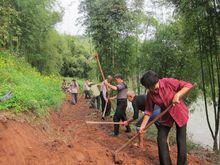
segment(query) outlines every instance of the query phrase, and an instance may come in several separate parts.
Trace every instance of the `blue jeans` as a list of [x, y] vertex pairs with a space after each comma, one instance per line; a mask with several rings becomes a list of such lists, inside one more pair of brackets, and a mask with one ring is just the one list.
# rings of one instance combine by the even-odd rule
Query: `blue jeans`
[[[159, 106], [155, 106], [153, 113], [150, 117], [147, 124], [150, 122], [157, 116], [161, 113], [161, 110]], [[139, 130], [144, 118], [144, 116], [142, 116], [138, 121], [136, 124], [137, 130]], [[155, 122], [156, 125], [160, 125], [160, 122], [158, 121]]]

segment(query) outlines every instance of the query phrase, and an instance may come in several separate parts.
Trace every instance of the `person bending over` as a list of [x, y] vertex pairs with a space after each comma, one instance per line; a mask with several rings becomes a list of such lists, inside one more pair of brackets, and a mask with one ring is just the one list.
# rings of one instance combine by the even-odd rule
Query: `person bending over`
[[149, 70], [142, 77], [140, 81], [143, 86], [149, 90], [147, 96], [145, 112], [145, 116], [140, 128], [140, 133], [143, 133], [147, 122], [148, 122], [150, 116], [153, 112], [155, 103], [160, 107], [162, 112], [171, 104], [173, 104], [172, 108], [163, 116], [160, 119], [160, 124], [158, 127], [157, 141], [158, 145], [158, 149], [160, 164], [165, 165], [170, 165], [172, 164], [169, 152], [167, 141], [167, 137], [171, 128], [175, 123], [176, 127], [176, 133], [178, 152], [177, 161], [177, 165], [186, 165], [187, 163], [186, 135], [186, 131], [187, 123], [189, 118], [188, 113], [188, 109], [183, 100], [183, 96], [189, 92], [193, 87], [191, 83], [176, 79], [172, 78], [165, 78], [159, 79], [157, 74], [153, 71]]
[[[136, 94], [132, 91], [128, 91], [127, 93], [127, 97], [128, 99], [132, 104], [132, 105], [134, 112], [133, 117], [124, 122], [123, 124], [126, 126], [130, 123], [138, 119], [139, 113], [139, 111], [144, 112], [145, 110], [146, 95], [147, 94], [139, 95], [134, 95]], [[153, 114], [150, 117], [147, 124], [153, 120], [156, 116], [160, 114], [160, 110], [161, 111], [159, 106], [155, 105], [154, 108]], [[140, 134], [139, 138], [139, 142], [138, 147], [143, 148], [143, 144], [144, 134]], [[137, 131], [139, 131], [141, 124], [143, 121], [144, 116], [143, 116], [137, 121], [136, 126]], [[159, 124], [158, 120], [155, 124], [157, 127]]]

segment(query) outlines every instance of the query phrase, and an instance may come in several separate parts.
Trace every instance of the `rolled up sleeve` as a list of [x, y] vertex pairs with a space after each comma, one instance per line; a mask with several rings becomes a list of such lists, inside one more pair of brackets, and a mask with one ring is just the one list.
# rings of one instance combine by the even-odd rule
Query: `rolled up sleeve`
[[145, 115], [151, 116], [153, 112], [154, 108], [154, 104], [149, 94], [148, 96], [147, 94], [147, 98], [145, 104]]
[[117, 87], [117, 90], [121, 90], [125, 88], [125, 85], [123, 84], [119, 84], [115, 87]]
[[173, 79], [175, 78], [166, 78], [166, 80], [169, 84], [170, 85], [171, 85], [174, 90], [174, 91], [178, 92], [180, 90], [184, 87], [186, 87], [190, 89], [193, 88], [193, 84], [192, 83], [181, 80]]

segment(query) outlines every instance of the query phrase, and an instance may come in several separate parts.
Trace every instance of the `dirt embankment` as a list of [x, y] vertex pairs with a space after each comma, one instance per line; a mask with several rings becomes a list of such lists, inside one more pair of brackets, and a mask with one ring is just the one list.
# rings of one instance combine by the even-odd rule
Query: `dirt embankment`
[[[100, 120], [100, 112], [97, 110], [89, 109], [88, 103], [82, 98], [79, 101], [78, 105], [73, 106], [66, 101], [62, 107], [61, 112], [55, 112], [48, 118], [43, 120], [36, 119], [31, 123], [24, 120], [19, 121], [10, 119], [1, 120], [0, 125], [0, 164], [9, 165], [21, 165], [25, 164], [29, 165], [50, 165], [54, 164], [59, 165], [76, 165], [80, 164], [85, 165], [110, 165], [115, 163], [112, 152], [118, 148], [132, 136], [132, 134], [126, 134], [123, 128], [121, 128], [121, 133], [119, 137], [113, 137], [109, 136], [113, 128], [108, 125], [86, 125], [85, 120]], [[146, 148], [145, 150], [140, 150], [132, 146], [127, 147], [126, 149], [119, 154], [120, 162], [118, 163], [129, 165], [158, 165], [157, 145], [154, 141], [145, 142]], [[188, 161], [190, 165], [200, 165], [212, 164], [206, 160], [202, 160], [192, 155], [188, 155]], [[176, 148], [174, 145], [171, 149], [171, 156], [174, 163], [175, 164], [177, 153]]]

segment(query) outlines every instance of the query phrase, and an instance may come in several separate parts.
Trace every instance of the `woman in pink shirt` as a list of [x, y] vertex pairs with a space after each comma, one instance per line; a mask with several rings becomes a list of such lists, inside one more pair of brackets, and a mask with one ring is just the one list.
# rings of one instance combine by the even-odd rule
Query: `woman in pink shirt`
[[172, 108], [159, 120], [161, 124], [157, 127], [158, 129], [157, 141], [158, 143], [158, 150], [160, 162], [161, 165], [172, 165], [171, 159], [169, 154], [169, 150], [167, 142], [167, 137], [171, 128], [175, 123], [176, 127], [176, 135], [178, 151], [177, 165], [186, 165], [187, 163], [186, 137], [186, 129], [188, 118], [189, 118], [188, 113], [188, 109], [185, 104], [182, 98], [186, 93], [188, 93], [193, 86], [191, 83], [176, 79], [172, 78], [165, 78], [159, 79], [156, 73], [150, 70], [143, 75], [141, 79], [141, 83], [145, 88], [149, 90], [147, 95], [145, 111], [145, 116], [140, 129], [140, 133], [143, 133], [145, 127], [150, 115], [152, 114], [155, 103], [161, 107], [161, 113], [171, 104], [173, 104]]
[[68, 90], [72, 95], [72, 99], [71, 103], [74, 105], [77, 103], [78, 99], [77, 98], [79, 91], [79, 86], [75, 79], [73, 79], [71, 84]]

